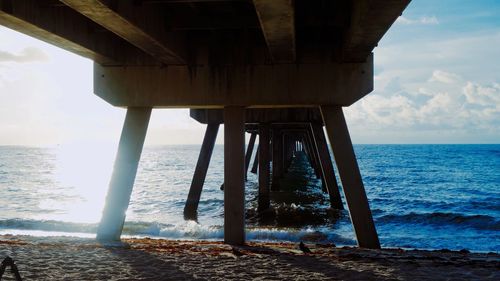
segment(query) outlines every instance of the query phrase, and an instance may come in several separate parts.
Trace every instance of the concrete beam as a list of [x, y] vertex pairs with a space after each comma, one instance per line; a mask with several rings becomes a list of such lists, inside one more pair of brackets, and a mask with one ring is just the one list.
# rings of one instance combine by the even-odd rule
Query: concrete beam
[[125, 216], [129, 203], [144, 142], [152, 108], [128, 108], [124, 124], [119, 143], [118, 150], [108, 191], [102, 217], [97, 230], [97, 239], [102, 240], [120, 240], [120, 237], [125, 219]]
[[245, 242], [245, 181], [244, 177], [245, 165], [245, 134], [244, 127], [245, 107], [225, 107], [224, 110], [224, 175], [224, 243], [240, 245]]
[[263, 33], [273, 61], [275, 63], [291, 63], [295, 61], [296, 54], [295, 41], [295, 21], [293, 1], [289, 0], [276, 0], [272, 1], [266, 0], [253, 0]]
[[292, 65], [288, 64], [274, 65], [231, 65], [216, 67], [205, 67], [169, 66], [164, 68], [154, 67], [103, 67], [99, 65], [94, 65], [94, 93], [115, 106], [142, 106], [165, 107], [211, 108], [222, 108], [226, 106], [236, 105], [258, 107], [299, 107], [316, 106], [320, 104], [337, 105], [350, 105], [373, 90], [373, 61], [371, 56], [367, 62], [350, 64], [329, 63]]
[[197, 218], [197, 210], [203, 187], [213, 150], [220, 124], [216, 123], [217, 124], [208, 124], [206, 130], [199, 156], [196, 166], [186, 203], [184, 210], [184, 218], [194, 220]]
[[339, 172], [343, 187], [344, 193], [355, 233], [357, 238], [358, 244], [361, 247], [379, 249], [380, 245], [377, 232], [375, 227], [359, 169], [352, 145], [345, 119], [341, 107], [335, 106], [321, 106], [321, 110], [331, 146]]
[[[161, 15], [150, 11], [147, 15], [147, 19], [143, 17], [139, 22], [136, 16], [145, 14], [140, 12], [141, 7], [133, 6], [132, 1], [116, 1], [116, 7], [111, 7], [108, 3], [112, 1], [98, 0], [89, 0], [85, 1], [77, 0], [59, 0], [81, 14], [124, 39], [153, 57], [164, 64], [185, 64], [185, 60], [180, 56], [178, 51], [175, 50], [164, 41], [163, 34], [159, 34], [153, 29], [163, 26]], [[125, 13], [126, 17], [119, 13]], [[135, 16], [135, 22], [133, 16]]]
[[[247, 125], [246, 127], [248, 133], [249, 124], [255, 125], [255, 130], [258, 130], [258, 123], [272, 123], [273, 130], [277, 124], [286, 124], [285, 129], [296, 125], [290, 125], [295, 124], [314, 122], [322, 125], [323, 123], [322, 117], [318, 107], [311, 107], [309, 108], [251, 108], [246, 110], [246, 117], [245, 121]], [[190, 117], [203, 124], [214, 123], [223, 123], [223, 111], [219, 109], [190, 109]]]
[[106, 32], [96, 32], [98, 25], [89, 21], [84, 17], [72, 10], [65, 7], [53, 7], [46, 5], [47, 1], [33, 0], [14, 1], [0, 0], [0, 24], [7, 27], [64, 49], [87, 58], [91, 59], [100, 64], [105, 65], [121, 65], [127, 63], [127, 57], [133, 57], [137, 60], [143, 53], [113, 34]]
[[358, 0], [352, 2], [351, 24], [345, 35], [342, 50], [342, 61], [351, 62], [363, 62], [371, 53], [383, 36], [394, 22], [402, 13], [411, 0]]

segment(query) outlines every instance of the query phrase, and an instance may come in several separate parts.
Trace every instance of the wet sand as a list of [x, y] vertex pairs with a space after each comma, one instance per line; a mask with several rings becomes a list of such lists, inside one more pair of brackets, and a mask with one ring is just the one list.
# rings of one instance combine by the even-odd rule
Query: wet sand
[[[231, 247], [220, 242], [200, 241], [182, 241], [147, 239], [124, 239], [122, 244], [102, 245], [91, 239], [56, 237], [43, 238], [37, 237], [0, 235], [0, 259], [8, 255], [14, 259], [24, 280], [269, 280], [500, 280], [500, 255], [495, 253], [483, 254], [442, 250], [434, 251], [390, 249], [376, 250], [359, 249], [350, 247], [334, 247], [334, 245], [321, 245], [307, 244], [312, 253], [306, 255], [294, 243], [262, 243], [252, 242], [243, 247]], [[2, 280], [14, 280], [8, 268]]]

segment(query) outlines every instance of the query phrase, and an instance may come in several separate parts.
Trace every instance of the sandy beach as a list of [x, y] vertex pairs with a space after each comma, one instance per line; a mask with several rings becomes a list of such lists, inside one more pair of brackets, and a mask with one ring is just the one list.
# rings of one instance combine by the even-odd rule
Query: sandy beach
[[[322, 245], [306, 244], [312, 252], [307, 254], [299, 250], [297, 243], [263, 243], [251, 242], [243, 247], [231, 247], [220, 242], [202, 241], [182, 241], [147, 239], [124, 239], [122, 244], [102, 245], [91, 239], [60, 237], [41, 238], [37, 237], [0, 235], [0, 257], [11, 256], [15, 261], [24, 280], [270, 280], [500, 280], [500, 255], [493, 253], [473, 253], [444, 250], [434, 251], [390, 249], [376, 250], [358, 249], [350, 247], [336, 247], [332, 245]], [[7, 269], [2, 280], [14, 280], [11, 271]]]

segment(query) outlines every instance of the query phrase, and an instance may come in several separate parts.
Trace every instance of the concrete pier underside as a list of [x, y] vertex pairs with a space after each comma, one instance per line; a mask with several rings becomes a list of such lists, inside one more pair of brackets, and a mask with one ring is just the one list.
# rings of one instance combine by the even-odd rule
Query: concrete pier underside
[[[94, 60], [94, 93], [113, 105], [128, 108], [103, 216], [98, 229], [98, 238], [116, 240], [120, 237], [152, 108], [173, 108], [220, 109], [217, 114], [206, 111], [191, 112], [192, 117], [208, 126], [185, 211], [192, 215], [196, 209], [219, 124], [225, 123], [225, 228], [225, 242], [236, 244], [244, 243], [244, 182], [249, 160], [245, 161], [245, 129], [260, 134], [259, 157], [263, 199], [269, 188], [269, 156], [274, 158], [275, 182], [286, 168], [293, 154], [293, 147], [303, 147], [317, 175], [323, 179], [325, 188], [330, 194], [332, 208], [342, 208], [323, 129], [324, 125], [342, 183], [343, 189], [359, 246], [371, 248], [380, 246], [341, 106], [350, 106], [373, 90], [373, 49], [411, 0], [320, 0], [316, 1], [302, 0], [159, 0], [121, 1], [99, 0], [0, 0], [0, 24]], [[264, 199], [263, 208], [269, 203]]]
[[[312, 166], [319, 170], [318, 176], [323, 180], [330, 199], [331, 207], [337, 209], [343, 209], [338, 185], [335, 176], [323, 128], [323, 124], [328, 132], [334, 128], [337, 136], [335, 140], [329, 135], [331, 147], [340, 176], [348, 208], [359, 245], [363, 247], [379, 247], [378, 238], [354, 153], [341, 107], [335, 106], [324, 106], [320, 108], [265, 109], [247, 109], [245, 115], [246, 131], [259, 136], [258, 164], [259, 182], [258, 210], [262, 212], [270, 207], [269, 196], [270, 188], [279, 178], [274, 176], [278, 162], [283, 161], [280, 165], [286, 170], [287, 155], [291, 156], [296, 149], [295, 142], [303, 143]], [[191, 109], [190, 116], [201, 123], [210, 124], [219, 124], [224, 122], [224, 111], [215, 109]], [[270, 153], [275, 150], [275, 138], [271, 137], [271, 132], [279, 132], [286, 136], [280, 145], [281, 153]], [[283, 154], [282, 160], [273, 158], [273, 178], [271, 183], [270, 171], [270, 155]], [[332, 147], [335, 142], [337, 147]]]

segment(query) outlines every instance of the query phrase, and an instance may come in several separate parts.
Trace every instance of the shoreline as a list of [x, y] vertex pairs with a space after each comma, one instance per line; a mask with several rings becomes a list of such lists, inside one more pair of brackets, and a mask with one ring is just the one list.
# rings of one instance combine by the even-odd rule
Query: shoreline
[[[249, 242], [244, 246], [231, 247], [219, 241], [199, 241], [171, 240], [152, 238], [124, 238], [123, 243], [103, 245], [90, 238], [18, 236], [14, 235], [0, 235], [0, 259], [8, 255], [14, 259], [24, 280], [219, 280], [239, 280], [243, 279], [260, 280], [441, 280], [449, 279], [460, 280], [500, 280], [500, 255], [496, 253], [471, 253], [467, 251], [433, 250], [416, 250], [392, 249], [373, 250], [350, 247], [336, 247], [330, 244], [306, 244], [312, 253], [305, 253], [298, 248], [298, 243], [278, 242]], [[11, 280], [10, 271], [4, 273], [5, 280]]]
[[[95, 233], [85, 232], [65, 232], [61, 231], [25, 230], [0, 230], [0, 240], [4, 237], [19, 237], [28, 239], [32, 237], [40, 239], [65, 238], [75, 240], [84, 240], [95, 241], [96, 235]], [[224, 238], [220, 237], [208, 238], [173, 237], [149, 235], [148, 234], [140, 235], [134, 235], [122, 234], [122, 239], [129, 240], [139, 240], [143, 239], [160, 240], [187, 242], [222, 242]], [[483, 251], [465, 248], [457, 249], [459, 248], [417, 248], [409, 247], [385, 246], [381, 243], [382, 249], [397, 249], [407, 251], [411, 251], [416, 250], [433, 252], [440, 251], [448, 251], [455, 252], [466, 251], [475, 254], [495, 254], [500, 255], [500, 251], [488, 250]], [[309, 244], [335, 244], [337, 248], [348, 247], [357, 248], [354, 244], [350, 243], [346, 244], [335, 242], [337, 241], [309, 240], [307, 238], [302, 241]], [[247, 243], [282, 243], [297, 244], [301, 241], [286, 240], [252, 239], [247, 237]]]
[[[56, 238], [76, 240], [84, 240], [95, 241], [96, 233], [84, 232], [45, 231], [43, 230], [18, 230], [9, 229], [5, 230], [0, 230], [0, 242], [3, 237], [15, 237], [28, 239], [32, 238], [39, 239], [49, 239]], [[122, 240], [139, 240], [144, 239], [173, 241], [184, 242], [213, 242], [215, 243], [224, 241], [222, 237], [206, 238], [190, 238], [159, 236], [145, 234], [143, 235], [134, 235], [122, 234]], [[446, 251], [457, 252], [466, 251], [473, 254], [493, 254], [500, 255], [500, 251], [488, 250], [483, 251], [465, 248], [457, 249], [459, 248], [421, 248], [389, 246], [385, 246], [381, 243], [382, 249], [395, 249], [407, 251], [411, 251], [415, 250], [433, 252]], [[354, 244], [350, 243], [346, 244], [340, 243], [334, 241], [312, 240], [303, 239], [304, 243], [311, 244], [334, 244], [339, 248], [346, 247], [357, 248]], [[297, 244], [301, 241], [287, 240], [249, 239], [247, 236], [247, 243], [274, 243]]]

